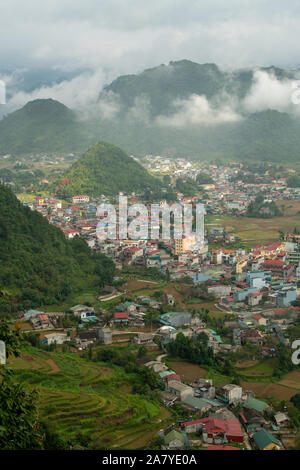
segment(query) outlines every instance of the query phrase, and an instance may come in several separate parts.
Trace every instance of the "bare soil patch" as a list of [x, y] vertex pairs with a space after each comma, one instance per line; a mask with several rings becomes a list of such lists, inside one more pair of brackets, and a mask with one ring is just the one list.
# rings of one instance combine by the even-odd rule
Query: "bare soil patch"
[[257, 397], [265, 398], [270, 396], [275, 398], [277, 400], [289, 400], [295, 394], [299, 392], [299, 390], [282, 385], [268, 382], [247, 382], [243, 381], [241, 384], [244, 390], [252, 390]]
[[56, 373], [60, 371], [60, 369], [57, 364], [52, 360], [54, 359], [48, 359], [46, 360], [47, 364], [51, 367], [51, 369], [50, 373]]
[[189, 381], [191, 382], [199, 378], [204, 378], [207, 374], [207, 370], [197, 365], [186, 362], [177, 362], [173, 361], [175, 362], [169, 362], [169, 363], [171, 367], [176, 373], [180, 375], [182, 380]]

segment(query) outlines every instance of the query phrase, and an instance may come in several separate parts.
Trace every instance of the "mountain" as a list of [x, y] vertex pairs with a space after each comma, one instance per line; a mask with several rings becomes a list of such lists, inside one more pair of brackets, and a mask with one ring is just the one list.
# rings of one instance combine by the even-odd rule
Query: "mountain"
[[[109, 85], [105, 86], [99, 97], [105, 100], [108, 94], [114, 94], [121, 105], [121, 112], [125, 113], [136, 105], [138, 99], [142, 97], [147, 100], [150, 116], [155, 117], [161, 115], [168, 115], [175, 111], [174, 102], [179, 99], [186, 99], [193, 95], [204, 95], [209, 101], [221, 96], [224, 100], [224, 96], [228, 95], [243, 99], [249, 92], [253, 83], [255, 69], [247, 69], [227, 72], [220, 70], [216, 64], [199, 64], [188, 60], [172, 61], [167, 65], [162, 65], [146, 70], [140, 74], [120, 76]], [[274, 67], [266, 67], [258, 69], [275, 77], [279, 80], [289, 79], [295, 79], [295, 73]]]
[[77, 293], [92, 286], [100, 286], [112, 281], [114, 266], [111, 260], [102, 255], [93, 253], [84, 240], [80, 239], [67, 240], [61, 230], [49, 224], [45, 217], [21, 204], [8, 187], [0, 185], [0, 315], [27, 308], [34, 308], [47, 304], [54, 304], [62, 301], [72, 294]]
[[[140, 74], [121, 76], [105, 87], [99, 95], [99, 102], [110, 103], [114, 100], [118, 108], [118, 113], [113, 120], [102, 119], [97, 123], [105, 139], [109, 139], [132, 153], [143, 153], [166, 154], [172, 156], [185, 156], [202, 160], [209, 160], [218, 158], [280, 161], [284, 158], [291, 161], [298, 161], [300, 156], [300, 119], [289, 114], [271, 109], [253, 110], [245, 104], [250, 97], [250, 104], [258, 105], [251, 94], [257, 85], [257, 80], [262, 80], [261, 87], [265, 90], [268, 84], [265, 79], [276, 80], [277, 93], [281, 93], [279, 84], [286, 87], [289, 80], [295, 80], [298, 72], [272, 67], [231, 71], [222, 71], [214, 64], [199, 64], [186, 60], [182, 60], [146, 70]], [[262, 99], [261, 90], [256, 98]]]
[[14, 112], [3, 118], [0, 122], [0, 154], [10, 153], [15, 154], [22, 154], [46, 152], [72, 152], [85, 149], [87, 139], [85, 124], [80, 122], [75, 113], [61, 103], [51, 99], [38, 99], [27, 103], [23, 108]]
[[[289, 101], [285, 106], [289, 114], [272, 108], [278, 106], [287, 95], [287, 88], [297, 77], [300, 71], [286, 70], [275, 67], [229, 71], [220, 70], [216, 64], [197, 64], [187, 59], [148, 69], [139, 74], [121, 76], [103, 88], [93, 109], [98, 109], [98, 117], [94, 114], [84, 121], [75, 113], [60, 103], [52, 100], [35, 100], [0, 121], [0, 153], [25, 154], [47, 152], [84, 152], [93, 142], [101, 140], [113, 142], [129, 153], [134, 155], [161, 154], [172, 156], [185, 156], [200, 160], [230, 159], [241, 160], [298, 161], [300, 156], [300, 117]], [[270, 90], [270, 101], [268, 95], [265, 90]], [[272, 91], [275, 95], [271, 101]]]
[[120, 191], [125, 192], [141, 192], [147, 189], [154, 190], [161, 188], [161, 181], [151, 176], [141, 165], [119, 148], [112, 144], [101, 141], [93, 144], [84, 155], [80, 158], [68, 169], [63, 178], [59, 191], [60, 197], [69, 197], [75, 194], [85, 194], [98, 197], [102, 194], [113, 195], [117, 195]]

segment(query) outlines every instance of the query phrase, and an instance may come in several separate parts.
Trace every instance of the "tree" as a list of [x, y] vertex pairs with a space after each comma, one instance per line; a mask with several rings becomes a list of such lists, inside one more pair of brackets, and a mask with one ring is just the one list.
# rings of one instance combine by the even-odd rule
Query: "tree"
[[[43, 437], [38, 418], [38, 392], [35, 390], [30, 390], [21, 384], [14, 383], [12, 371], [6, 367], [0, 366], [1, 383], [0, 388], [0, 450], [34, 450], [43, 448]], [[0, 321], [0, 339], [5, 342], [7, 355], [20, 355], [20, 336], [19, 332], [10, 331], [6, 322]]]
[[147, 349], [145, 345], [141, 345], [138, 350], [137, 357], [140, 358], [145, 357], [147, 353]]
[[293, 396], [292, 396], [290, 401], [292, 402], [294, 406], [300, 410], [300, 393], [298, 393]]

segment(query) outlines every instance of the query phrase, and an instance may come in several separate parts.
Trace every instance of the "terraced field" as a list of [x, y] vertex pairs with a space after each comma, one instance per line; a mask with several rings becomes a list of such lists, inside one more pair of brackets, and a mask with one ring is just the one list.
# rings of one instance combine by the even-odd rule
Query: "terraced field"
[[10, 360], [10, 366], [15, 370], [16, 380], [36, 386], [40, 391], [40, 413], [43, 420], [53, 424], [60, 435], [67, 441], [79, 433], [91, 437], [90, 448], [102, 448], [129, 449], [143, 448], [155, 433], [162, 427], [170, 422], [170, 413], [156, 403], [145, 399], [141, 396], [130, 393], [132, 378], [120, 368], [114, 366], [109, 368], [105, 363], [95, 363], [81, 358], [75, 353], [48, 353], [28, 346], [21, 357]]

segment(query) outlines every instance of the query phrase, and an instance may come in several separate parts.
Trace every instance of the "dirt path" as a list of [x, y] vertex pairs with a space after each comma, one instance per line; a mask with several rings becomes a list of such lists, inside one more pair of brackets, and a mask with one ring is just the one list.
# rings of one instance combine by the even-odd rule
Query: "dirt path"
[[50, 373], [55, 373], [60, 371], [60, 369], [57, 364], [52, 360], [54, 359], [49, 359], [45, 361], [47, 362], [47, 364], [51, 367], [52, 371], [51, 369]]

